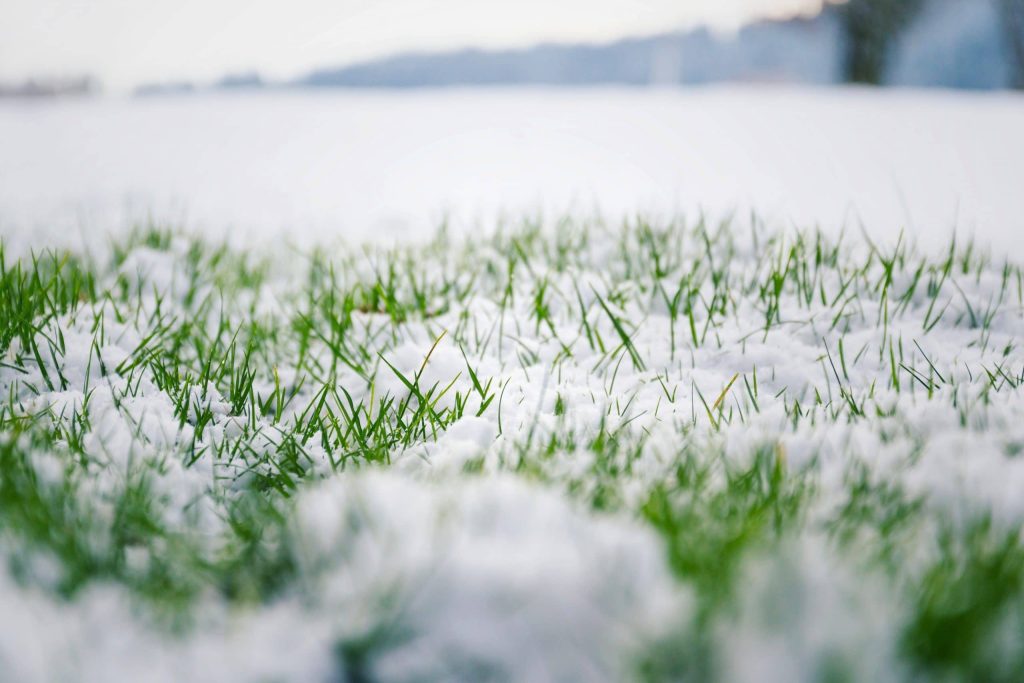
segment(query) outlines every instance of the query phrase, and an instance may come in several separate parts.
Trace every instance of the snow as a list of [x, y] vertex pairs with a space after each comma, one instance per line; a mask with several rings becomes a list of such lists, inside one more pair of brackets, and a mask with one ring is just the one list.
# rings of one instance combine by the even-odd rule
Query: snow
[[739, 608], [739, 620], [719, 635], [733, 646], [727, 655], [723, 680], [748, 683], [767, 680], [819, 682], [830, 671], [844, 671], [851, 681], [906, 681], [907, 673], [896, 657], [899, 635], [896, 626], [902, 617], [891, 594], [885, 588], [837, 563], [830, 557], [825, 539], [812, 536], [789, 544], [777, 557], [761, 561], [750, 568], [744, 580], [751, 586]]
[[[276, 240], [303, 243], [417, 240], [447, 214], [458, 232], [525, 211], [599, 213], [610, 219], [639, 212], [757, 211], [770, 226], [862, 230], [880, 242], [895, 242], [901, 228], [926, 249], [945, 245], [953, 229], [991, 246], [997, 256], [976, 273], [954, 273], [939, 302], [949, 313], [929, 329], [924, 283], [883, 330], [879, 303], [865, 286], [848, 318], [830, 328], [834, 307], [783, 295], [778, 326], [762, 335], [765, 314], [747, 294], [713, 325], [717, 344], [691, 345], [660, 300], [626, 277], [617, 242], [606, 234], [577, 252], [583, 265], [560, 271], [536, 262], [552, 292], [549, 330], [533, 321], [534, 280], [522, 276], [506, 311], [479, 281], [463, 306], [391, 326], [378, 312], [356, 312], [352, 336], [387, 327], [394, 339], [377, 348], [398, 371], [436, 385], [471, 395], [465, 352], [439, 330], [504, 328], [471, 359], [481, 378], [494, 378], [502, 397], [478, 417], [471, 410], [436, 439], [390, 453], [391, 466], [332, 470], [321, 447], [309, 447], [313, 482], [295, 491], [282, 547], [296, 567], [295, 585], [260, 606], [230, 607], [213, 595], [187, 636], [170, 639], [117, 585], [95, 585], [66, 603], [40, 587], [58, 583], [62, 569], [48, 556], [30, 558], [36, 583], [24, 587], [0, 569], [0, 614], [19, 616], [0, 620], [0, 670], [20, 680], [221, 680], [238, 679], [331, 680], [363, 665], [382, 680], [450, 680], [487, 674], [501, 681], [624, 680], [653, 642], [686, 643], [694, 598], [672, 575], [664, 543], [636, 512], [653, 488], [672, 479], [683, 456], [713, 465], [704, 496], [726, 488], [726, 467], [744, 467], [764, 447], [790, 475], [813, 472], [816, 495], [805, 524], [774, 554], [744, 563], [736, 614], [713, 642], [729, 680], [814, 680], [836, 660], [863, 681], [900, 677], [894, 646], [905, 606], [870, 574], [839, 560], [819, 529], [847, 499], [850, 472], [862, 465], [873, 482], [888, 482], [941, 518], [967, 522], [987, 515], [1008, 529], [1024, 520], [1024, 462], [1010, 451], [1024, 440], [1024, 400], [1016, 392], [988, 401], [982, 367], [1021, 368], [1022, 302], [1001, 290], [1000, 266], [1019, 249], [1024, 200], [1024, 98], [1012, 95], [714, 88], [688, 91], [534, 91], [276, 94], [0, 104], [0, 233], [15, 249], [64, 243], [105, 255], [97, 236], [147, 216], [272, 253], [276, 270], [258, 293], [243, 293], [226, 307], [236, 325], [255, 308], [284, 329], [306, 279]], [[206, 455], [185, 466], [183, 452], [196, 433], [145, 369], [128, 398], [123, 377], [91, 382], [87, 371], [94, 350], [111, 369], [130, 356], [150, 330], [154, 302], [186, 318], [185, 240], [175, 240], [168, 250], [136, 246], [101, 287], [121, 277], [140, 293], [138, 310], [123, 318], [99, 302], [51, 322], [45, 331], [68, 347], [59, 361], [67, 389], [43, 392], [39, 368], [16, 369], [17, 345], [0, 371], [0, 391], [26, 413], [70, 414], [87, 400], [92, 425], [84, 444], [94, 459], [76, 494], [103, 523], [114, 520], [110, 503], [135, 474], [146, 473], [161, 524], [214, 537], [226, 527], [224, 501], [247, 489], [279, 432], [267, 423], [257, 438], [217, 391], [193, 389], [191, 406], [212, 408], [203, 444], [250, 438], [251, 453], [232, 462]], [[611, 453], [603, 464], [590, 449], [562, 446], [530, 463], [531, 477], [515, 475], [524, 442], [569, 433], [582, 444], [606, 421], [646, 440], [636, 454]], [[582, 341], [575, 288], [605, 340], [617, 339], [597, 302], [618, 293], [644, 366], [615, 362]], [[757, 367], [763, 405], [734, 422], [710, 425], [692, 395], [694, 387], [711, 397]], [[930, 399], [906, 377], [903, 391], [888, 386], [889, 361], [878, 353], [899, 337], [910, 367], [926, 367], [920, 344], [948, 379]], [[732, 282], [759, 281], [757, 247], [742, 235], [724, 267]], [[824, 418], [843, 388], [883, 409], [860, 420]], [[835, 386], [823, 358], [842, 338], [850, 349], [871, 348]], [[1003, 306], [982, 331], [954, 322], [970, 304], [983, 311], [997, 296]], [[41, 452], [32, 464], [44, 485], [60, 485], [66, 464]], [[621, 509], [605, 514], [581, 505], [599, 485], [615, 491]], [[405, 396], [405, 383], [384, 369], [374, 378], [377, 395]], [[376, 253], [368, 250], [343, 275], [348, 283], [372, 276]], [[358, 401], [367, 399], [368, 385], [343, 368], [335, 381]], [[819, 416], [792, 428], [784, 401], [795, 398]], [[139, 545], [124, 553], [128, 570], [145, 572], [151, 549]], [[432, 254], [423, 277], [467, 264]], [[502, 257], [482, 246], [471, 256], [503, 274]], [[346, 661], [343, 650], [373, 642], [368, 661]], [[908, 547], [905, 552], [923, 567], [933, 549]], [[913, 268], [901, 267], [891, 291], [903, 292]], [[92, 345], [96, 318], [104, 320], [105, 343]], [[834, 271], [826, 271], [821, 291], [839, 291]], [[867, 252], [858, 234], [842, 258]], [[283, 363], [278, 376], [289, 385], [298, 372]], [[312, 382], [295, 405], [311, 399]]]
[[[292, 544], [303, 577], [301, 593], [260, 608], [228, 614], [211, 602], [188, 638], [175, 638], [149, 628], [115, 586], [97, 586], [67, 605], [34, 589], [16, 586], [0, 571], [0, 676], [7, 680], [152, 681], [347, 680], [368, 674], [387, 681], [462, 680], [485, 674], [513, 683], [571, 680], [623, 681], [629, 661], [649, 639], [665, 635], [688, 606], [685, 592], [674, 584], [666, 570], [662, 549], [652, 532], [633, 523], [595, 517], [574, 509], [561, 497], [507, 477], [477, 480], [445, 487], [414, 481], [386, 471], [336, 478], [304, 493], [298, 502]], [[345, 660], [331, 655], [341, 646], [373, 638], [376, 644], [359, 671], [347, 671]]]
[[95, 235], [132, 221], [170, 221], [246, 243], [280, 238], [309, 243], [341, 236], [349, 241], [401, 240], [426, 233], [447, 217], [462, 231], [525, 211], [601, 213], [610, 218], [642, 212], [707, 212], [714, 216], [754, 209], [770, 223], [866, 231], [888, 241], [903, 228], [926, 244], [942, 244], [954, 229], [1004, 250], [1020, 246], [1024, 167], [1024, 96], [1005, 94], [738, 87], [679, 90], [461, 90], [409, 92], [270, 92], [159, 98], [0, 103], [0, 224], [5, 235], [37, 244], [73, 240], [89, 243]]
[[622, 654], [666, 632], [680, 613], [682, 596], [666, 572], [662, 548], [653, 533], [634, 524], [575, 511], [562, 497], [507, 476], [425, 486], [387, 472], [351, 477], [338, 477], [304, 494], [298, 505], [298, 559], [307, 581], [308, 597], [336, 620], [342, 643], [394, 629], [396, 643], [380, 654], [374, 668], [383, 681], [459, 680], [483, 673], [512, 681], [621, 680], [625, 675]]

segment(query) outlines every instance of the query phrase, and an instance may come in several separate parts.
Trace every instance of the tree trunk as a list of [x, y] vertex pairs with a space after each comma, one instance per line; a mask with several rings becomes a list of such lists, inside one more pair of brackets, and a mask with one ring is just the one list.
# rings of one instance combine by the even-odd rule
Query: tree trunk
[[843, 67], [845, 79], [849, 82], [879, 85], [883, 81], [890, 51], [894, 40], [916, 13], [921, 0], [848, 0], [839, 10], [844, 42], [843, 49]]
[[845, 78], [848, 82], [875, 85], [881, 84], [885, 69], [887, 52], [889, 48], [887, 36], [882, 35], [876, 30], [857, 21], [848, 19], [845, 30], [844, 63], [843, 67]]

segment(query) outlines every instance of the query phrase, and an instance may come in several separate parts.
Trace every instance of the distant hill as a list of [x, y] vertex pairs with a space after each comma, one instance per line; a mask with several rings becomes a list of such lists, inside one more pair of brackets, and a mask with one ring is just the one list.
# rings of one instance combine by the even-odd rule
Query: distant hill
[[[811, 84], [833, 83], [839, 80], [841, 41], [838, 18], [834, 9], [827, 9], [814, 17], [758, 22], [727, 36], [702, 29], [620, 41], [603, 45], [543, 45], [527, 49], [499, 51], [467, 50], [436, 54], [407, 54], [338, 68], [317, 70], [294, 83], [310, 87], [368, 87], [401, 88], [519, 84], [564, 86], [606, 84], [632, 85], [778, 81]], [[885, 84], [905, 86], [967, 88], [1005, 88], [1009, 77], [998, 16], [991, 0], [929, 0], [922, 13], [896, 44]]]
[[838, 68], [836, 49], [838, 26], [830, 12], [810, 19], [755, 23], [730, 36], [716, 35], [704, 29], [615, 42], [603, 45], [543, 45], [526, 49], [498, 51], [467, 50], [436, 54], [409, 54], [333, 69], [320, 69], [297, 81], [297, 85], [320, 87], [377, 87], [398, 88], [490, 85], [587, 85], [610, 84], [633, 85], [706, 83], [720, 81], [795, 81], [809, 83], [827, 83], [835, 80]]
[[[210, 87], [217, 89], [281, 87], [338, 88], [424, 88], [458, 86], [543, 85], [556, 86], [694, 84], [725, 82], [785, 82], [809, 84], [831, 84], [840, 80], [841, 33], [836, 11], [830, 8], [813, 17], [756, 22], [732, 34], [718, 34], [702, 29], [622, 40], [602, 45], [549, 44], [523, 49], [492, 51], [473, 49], [439, 53], [410, 53], [334, 68], [323, 68], [288, 83], [265, 83], [256, 73], [229, 76]], [[1006, 87], [1010, 77], [997, 13], [991, 0], [929, 0], [921, 15], [896, 42], [885, 81], [887, 85], [986, 89]], [[183, 93], [198, 90], [191, 84], [172, 83], [141, 87], [138, 94]]]
[[69, 78], [36, 78], [17, 83], [6, 83], [0, 82], [0, 98], [45, 98], [69, 96], [88, 96], [98, 94], [99, 86], [96, 80], [88, 76]]

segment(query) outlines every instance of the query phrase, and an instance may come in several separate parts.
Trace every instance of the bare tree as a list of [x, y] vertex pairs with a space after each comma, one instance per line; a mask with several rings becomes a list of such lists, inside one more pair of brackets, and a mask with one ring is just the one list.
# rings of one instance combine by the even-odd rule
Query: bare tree
[[[844, 39], [843, 66], [845, 79], [850, 82], [873, 84], [881, 83], [894, 40], [920, 10], [921, 0], [849, 0], [838, 7]], [[1015, 0], [999, 0], [1003, 2], [1012, 2]]]
[[1001, 19], [1011, 71], [1012, 87], [1019, 89], [1024, 89], [1024, 0], [998, 0], [1001, 15]]

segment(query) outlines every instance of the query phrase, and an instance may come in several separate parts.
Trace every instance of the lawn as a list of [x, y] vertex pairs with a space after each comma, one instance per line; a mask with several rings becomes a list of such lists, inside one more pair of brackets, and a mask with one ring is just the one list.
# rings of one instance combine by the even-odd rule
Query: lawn
[[234, 248], [154, 226], [85, 250], [0, 257], [0, 678], [14, 680], [294, 680], [403, 681], [688, 680], [787, 681], [1020, 680], [1024, 667], [1024, 349], [1024, 272], [1018, 262], [964, 240], [925, 250], [902, 238], [876, 243], [856, 229], [837, 237], [744, 219], [604, 222], [566, 217], [558, 221], [512, 220], [494, 234], [458, 237], [441, 230], [428, 243], [402, 247]]

